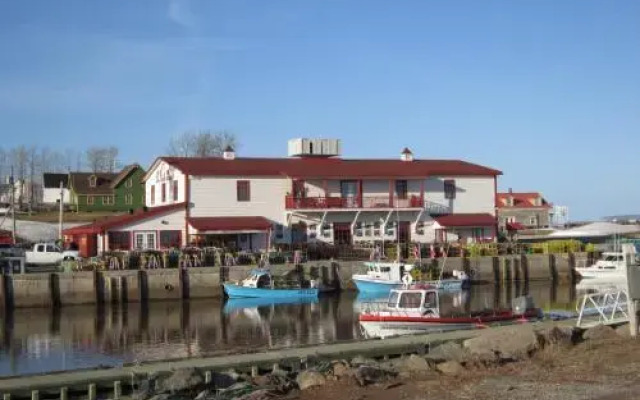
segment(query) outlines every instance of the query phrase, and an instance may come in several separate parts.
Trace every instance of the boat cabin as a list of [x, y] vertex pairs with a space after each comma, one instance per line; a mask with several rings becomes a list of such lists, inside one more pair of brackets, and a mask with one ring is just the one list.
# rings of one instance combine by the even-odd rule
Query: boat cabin
[[252, 288], [270, 288], [272, 285], [272, 281], [271, 276], [269, 272], [264, 270], [253, 270], [247, 278], [242, 281], [242, 286]]
[[638, 256], [633, 245], [626, 248], [621, 252], [604, 252], [600, 258], [592, 267], [593, 269], [606, 270], [623, 270], [629, 265], [633, 265], [638, 264]]
[[400, 281], [405, 273], [410, 271], [414, 266], [394, 263], [366, 262], [368, 263], [364, 263], [367, 268], [367, 276], [371, 278], [382, 280], [396, 281]]
[[437, 288], [433, 288], [431, 289], [397, 289], [391, 290], [387, 304], [388, 311], [403, 311], [420, 313], [420, 315], [434, 314], [439, 315], [439, 296]]

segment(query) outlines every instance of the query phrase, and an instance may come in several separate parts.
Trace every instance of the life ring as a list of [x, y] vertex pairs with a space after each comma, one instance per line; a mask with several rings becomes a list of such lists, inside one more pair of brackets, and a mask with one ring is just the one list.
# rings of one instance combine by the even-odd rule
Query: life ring
[[407, 286], [411, 284], [413, 280], [411, 274], [407, 273], [402, 278], [402, 280], [403, 284]]

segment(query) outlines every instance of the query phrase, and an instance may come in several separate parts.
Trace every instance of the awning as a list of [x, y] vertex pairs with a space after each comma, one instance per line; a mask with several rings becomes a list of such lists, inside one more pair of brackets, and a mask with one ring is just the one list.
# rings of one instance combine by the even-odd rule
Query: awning
[[263, 217], [255, 216], [248, 217], [199, 217], [189, 218], [189, 224], [200, 233], [253, 233], [264, 232], [270, 229], [272, 224], [269, 220]]
[[490, 214], [450, 214], [445, 216], [433, 217], [439, 226], [446, 228], [453, 227], [481, 227], [496, 226], [496, 218]]
[[512, 231], [522, 230], [526, 229], [523, 225], [517, 222], [508, 222], [506, 225], [506, 229]]
[[631, 225], [624, 225], [606, 222], [596, 222], [585, 225], [565, 230], [559, 230], [547, 236], [551, 238], [580, 238], [603, 237], [618, 235], [622, 235], [638, 233], [640, 232], [640, 226], [635, 224]]

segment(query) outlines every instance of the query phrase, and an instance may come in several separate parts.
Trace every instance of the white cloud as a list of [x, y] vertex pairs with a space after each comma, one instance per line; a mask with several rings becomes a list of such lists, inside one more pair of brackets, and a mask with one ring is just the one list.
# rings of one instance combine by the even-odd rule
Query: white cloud
[[191, 10], [189, 0], [169, 0], [169, 4], [168, 8], [167, 13], [168, 18], [175, 23], [189, 29], [194, 28], [196, 24], [195, 17]]

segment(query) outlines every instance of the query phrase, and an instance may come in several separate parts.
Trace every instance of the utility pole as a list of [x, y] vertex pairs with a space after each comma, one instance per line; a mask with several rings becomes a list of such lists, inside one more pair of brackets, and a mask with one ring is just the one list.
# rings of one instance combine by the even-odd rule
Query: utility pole
[[15, 191], [14, 176], [13, 165], [11, 168], [11, 174], [9, 184], [10, 182], [11, 188], [11, 200], [12, 222], [12, 239], [13, 245], [17, 245], [16, 230], [15, 207]]
[[60, 181], [60, 190], [59, 211], [59, 239], [62, 243], [63, 237], [62, 233], [63, 229], [63, 212], [64, 192], [63, 181]]

